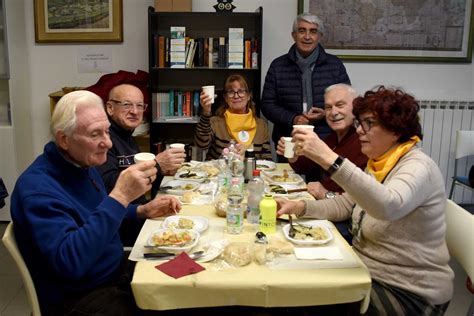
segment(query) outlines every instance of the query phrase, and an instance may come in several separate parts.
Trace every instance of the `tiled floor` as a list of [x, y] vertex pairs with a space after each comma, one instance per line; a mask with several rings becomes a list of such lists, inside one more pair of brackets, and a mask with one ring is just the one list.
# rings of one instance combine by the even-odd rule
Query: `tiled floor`
[[[30, 315], [30, 311], [29, 306], [20, 276], [13, 261], [7, 252], [2, 243], [0, 243], [0, 316], [26, 316]], [[453, 262], [452, 266], [456, 274], [455, 283], [454, 296], [445, 315], [450, 316], [462, 316], [466, 315], [470, 305], [473, 300], [474, 296], [469, 293], [465, 287], [466, 274], [462, 269], [457, 262]], [[0, 223], [0, 236], [2, 236], [6, 227], [6, 222]], [[468, 316], [474, 316], [473, 314]]]

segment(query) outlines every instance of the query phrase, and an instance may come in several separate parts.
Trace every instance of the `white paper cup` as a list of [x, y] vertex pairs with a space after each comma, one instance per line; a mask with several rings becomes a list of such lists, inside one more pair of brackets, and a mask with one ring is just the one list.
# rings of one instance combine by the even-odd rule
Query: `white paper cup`
[[134, 159], [135, 163], [138, 163], [153, 160], [155, 159], [155, 155], [151, 153], [146, 152], [142, 152], [134, 155]]
[[284, 137], [285, 146], [284, 153], [284, 157], [289, 158], [293, 158], [294, 156], [294, 149], [295, 143], [292, 142], [292, 137]]
[[202, 91], [207, 95], [211, 97], [211, 103], [214, 103], [215, 93], [215, 87], [214, 85], [211, 85], [207, 86], [202, 86]]
[[307, 129], [314, 130], [314, 126], [312, 125], [293, 125], [293, 129]]
[[168, 147], [176, 149], [181, 149], [183, 152], [185, 149], [185, 144], [181, 143], [173, 143]]

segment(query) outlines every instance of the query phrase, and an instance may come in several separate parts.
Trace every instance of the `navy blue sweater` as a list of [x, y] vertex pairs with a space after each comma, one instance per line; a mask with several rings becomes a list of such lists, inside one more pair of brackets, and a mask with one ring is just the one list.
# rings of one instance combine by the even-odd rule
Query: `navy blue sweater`
[[118, 234], [119, 226], [125, 216], [136, 217], [136, 205], [130, 205], [128, 209], [107, 195], [102, 179], [95, 168], [80, 168], [65, 160], [54, 143], [50, 142], [45, 147], [44, 151], [18, 179], [11, 197], [11, 211], [17, 242], [34, 281], [41, 305], [57, 304], [67, 295], [87, 292], [91, 289], [117, 278], [123, 254], [123, 247]]
[[[296, 62], [296, 46], [293, 44], [288, 53], [277, 58], [271, 63], [266, 76], [262, 97], [261, 109], [266, 118], [274, 124], [272, 138], [276, 145], [281, 136], [290, 136], [294, 117], [303, 113], [303, 99], [302, 74]], [[322, 46], [319, 44], [319, 55], [312, 73], [312, 82], [313, 106], [324, 108], [324, 90], [329, 86], [338, 83], [343, 83], [350, 84], [349, 77], [343, 64], [339, 58], [333, 55], [326, 53]], [[315, 130], [320, 136], [324, 137], [328, 135], [331, 131], [325, 120], [323, 119], [315, 122]]]

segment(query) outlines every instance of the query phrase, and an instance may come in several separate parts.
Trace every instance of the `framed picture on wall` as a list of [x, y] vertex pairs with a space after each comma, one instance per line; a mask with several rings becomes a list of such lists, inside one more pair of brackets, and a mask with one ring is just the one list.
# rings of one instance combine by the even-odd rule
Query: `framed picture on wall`
[[340, 1], [328, 0], [298, 0], [298, 13], [305, 12], [312, 12], [324, 21], [325, 33], [320, 43], [330, 52], [345, 60], [378, 61], [416, 61], [439, 62], [471, 62], [474, 31], [474, 19], [473, 0], [430, 0], [424, 1], [402, 0], [389, 0], [371, 1], [349, 0]]
[[122, 5], [122, 0], [71, 1], [65, 0], [34, 0], [35, 39], [37, 43], [84, 42], [123, 42]]

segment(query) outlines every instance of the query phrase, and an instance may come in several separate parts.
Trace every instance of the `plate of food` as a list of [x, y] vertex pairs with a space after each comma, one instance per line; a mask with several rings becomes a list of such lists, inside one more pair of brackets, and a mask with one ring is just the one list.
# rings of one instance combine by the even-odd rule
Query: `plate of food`
[[276, 197], [282, 197], [293, 198], [301, 196], [302, 192], [306, 192], [307, 190], [306, 186], [302, 186], [297, 184], [291, 184], [283, 183], [281, 184], [270, 184], [265, 188], [265, 192], [271, 194], [272, 194]]
[[257, 160], [256, 163], [256, 169], [261, 170], [268, 171], [272, 171], [276, 169], [276, 165], [275, 162], [268, 160]]
[[208, 179], [208, 175], [206, 172], [202, 171], [196, 171], [188, 169], [189, 170], [184, 170], [178, 171], [175, 175], [175, 179], [180, 180], [192, 181], [197, 182], [203, 182], [207, 177]]
[[161, 228], [176, 229], [182, 229], [195, 230], [201, 233], [201, 232], [205, 231], [208, 227], [208, 222], [209, 224], [208, 218], [201, 216], [190, 216], [178, 215], [174, 215], [166, 218], [163, 223]]
[[290, 224], [286, 224], [283, 228], [283, 232], [286, 238], [290, 241], [295, 244], [304, 246], [325, 244], [332, 240], [333, 236], [329, 228], [323, 223], [315, 221], [310, 221], [302, 223], [295, 222], [293, 225], [294, 231], [294, 235], [292, 236], [289, 235], [290, 228]]
[[148, 246], [156, 248], [158, 250], [176, 254], [183, 252], [189, 252], [192, 248], [196, 246], [200, 236], [199, 232], [195, 230], [185, 229], [179, 229], [164, 228], [153, 231], [147, 241]]
[[268, 180], [269, 183], [276, 184], [299, 184], [305, 181], [303, 179], [300, 175], [293, 173], [295, 172], [288, 172], [288, 170], [281, 170], [283, 171], [279, 171], [265, 172], [265, 176], [264, 178]]
[[186, 192], [190, 192], [195, 191], [198, 187], [199, 189], [199, 183], [191, 181], [177, 180], [171, 180], [161, 185], [160, 190], [165, 192], [169, 194], [180, 195], [182, 195], [186, 193]]

